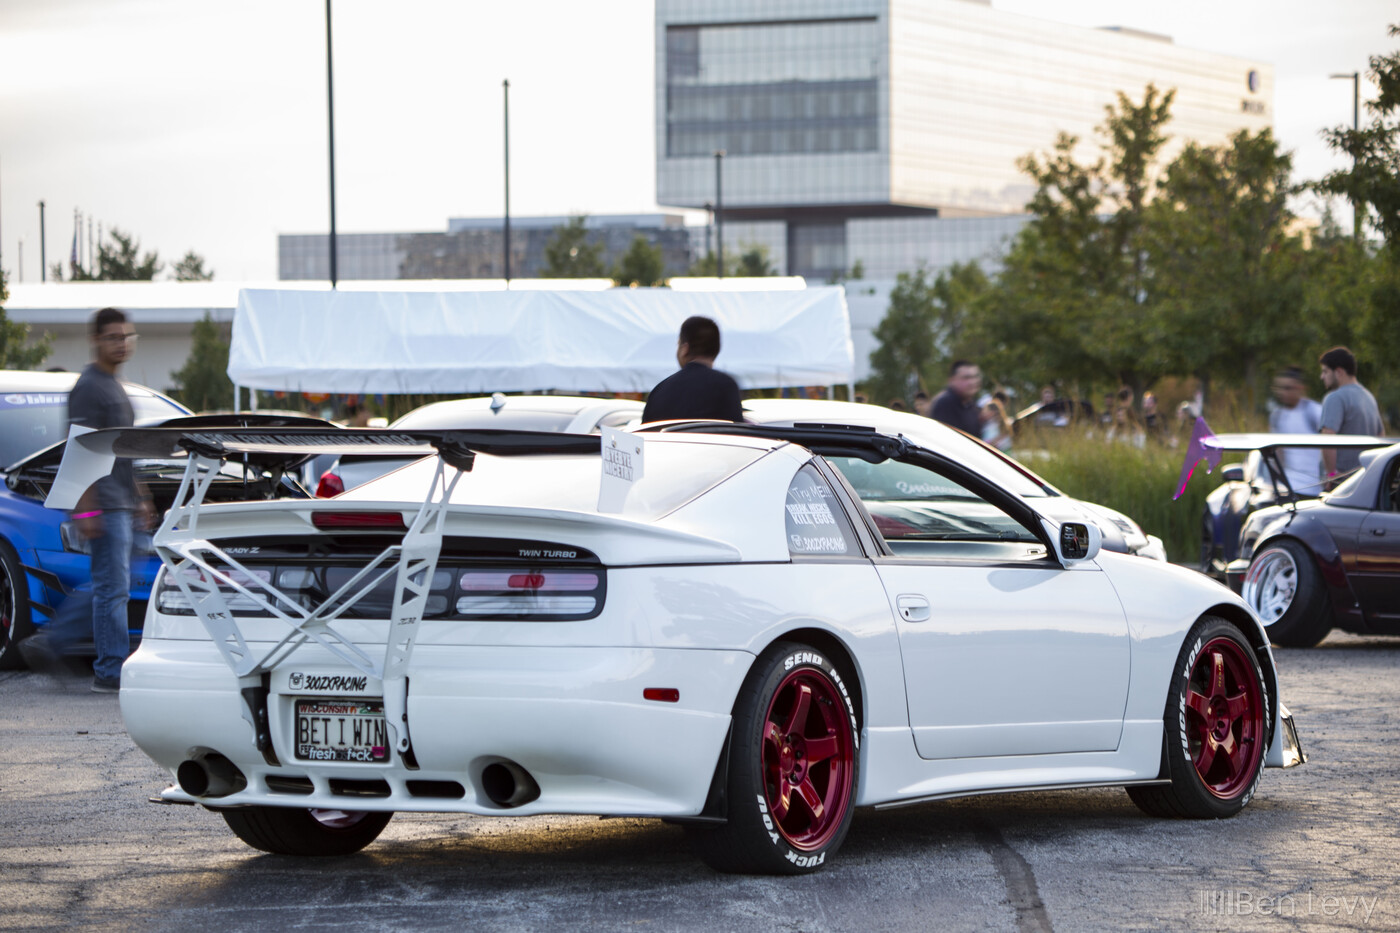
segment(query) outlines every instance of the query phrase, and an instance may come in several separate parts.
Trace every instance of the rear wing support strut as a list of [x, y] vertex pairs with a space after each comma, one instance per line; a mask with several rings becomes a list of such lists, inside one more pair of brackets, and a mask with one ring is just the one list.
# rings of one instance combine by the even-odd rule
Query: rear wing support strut
[[[270, 752], [265, 703], [262, 677], [307, 642], [314, 642], [357, 671], [382, 682], [385, 715], [398, 753], [408, 753], [411, 743], [407, 712], [407, 671], [441, 548], [448, 502], [463, 470], [440, 456], [430, 489], [401, 542], [385, 548], [320, 605], [306, 609], [269, 579], [265, 581], [199, 533], [200, 508], [219, 471], [221, 460], [191, 449], [175, 502], [152, 540], [168, 576], [186, 598], [236, 678], [245, 703], [244, 717], [254, 729], [254, 745], [265, 754]], [[378, 661], [342, 635], [331, 624], [383, 582], [394, 573], [393, 598], [384, 655]], [[287, 633], [260, 654], [250, 646], [224, 596], [228, 589], [287, 626]]]

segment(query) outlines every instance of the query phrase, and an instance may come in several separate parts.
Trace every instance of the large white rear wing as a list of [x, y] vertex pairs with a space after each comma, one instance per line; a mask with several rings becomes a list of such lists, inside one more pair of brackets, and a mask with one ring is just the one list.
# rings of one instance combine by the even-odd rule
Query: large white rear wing
[[[71, 433], [60, 470], [45, 504], [52, 508], [73, 508], [90, 484], [110, 472], [116, 458], [187, 460], [173, 506], [161, 519], [152, 542], [168, 577], [181, 591], [239, 683], [255, 745], [270, 763], [277, 763], [268, 725], [270, 670], [305, 643], [315, 643], [352, 668], [381, 683], [386, 719], [399, 755], [412, 754], [407, 709], [407, 670], [442, 546], [447, 505], [461, 474], [472, 469], [476, 454], [601, 454], [602, 440], [597, 436], [492, 430], [442, 431], [347, 430], [324, 428], [161, 429], [118, 428]], [[199, 533], [200, 508], [224, 461], [238, 461], [278, 470], [323, 453], [438, 457], [431, 487], [400, 541], [395, 539], [317, 607], [306, 607]], [[394, 574], [394, 585], [384, 656], [378, 660], [339, 633], [332, 623]], [[231, 590], [286, 627], [286, 633], [273, 644], [249, 645], [225, 597]]]

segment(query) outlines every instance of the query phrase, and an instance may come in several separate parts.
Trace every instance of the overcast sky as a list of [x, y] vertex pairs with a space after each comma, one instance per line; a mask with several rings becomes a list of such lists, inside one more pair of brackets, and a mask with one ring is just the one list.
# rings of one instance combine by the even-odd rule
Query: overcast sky
[[[39, 199], [45, 199], [49, 263], [69, 258], [75, 208], [105, 225], [131, 231], [168, 261], [194, 248], [222, 279], [275, 279], [278, 234], [328, 230], [324, 4], [315, 0], [0, 0], [0, 257], [13, 282], [23, 239], [25, 282], [39, 280]], [[652, 0], [461, 2], [446, 0], [334, 0], [338, 230], [345, 232], [445, 230], [448, 216], [499, 216], [502, 210], [502, 78], [511, 82], [511, 206], [513, 215], [655, 211]], [[1317, 138], [1321, 127], [1351, 122], [1351, 85], [1327, 75], [1365, 69], [1367, 56], [1394, 48], [1384, 29], [1400, 17], [1396, 0], [1316, 0], [1135, 2], [1131, 0], [992, 0], [997, 9], [1087, 26], [1120, 25], [1171, 35], [1178, 45], [1262, 60], [1276, 67], [1275, 132], [1296, 157], [1297, 175], [1312, 179], [1341, 164]]]

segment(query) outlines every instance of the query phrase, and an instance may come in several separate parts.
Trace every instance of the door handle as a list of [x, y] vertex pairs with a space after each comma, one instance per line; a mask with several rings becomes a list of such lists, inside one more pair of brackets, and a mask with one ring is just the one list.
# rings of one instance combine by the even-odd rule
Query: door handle
[[1378, 537], [1385, 536], [1386, 532], [1386, 529], [1382, 527], [1373, 527], [1371, 530], [1372, 535]]
[[925, 597], [915, 594], [904, 594], [897, 597], [896, 603], [900, 615], [903, 620], [910, 622], [916, 622], [927, 621], [931, 615], [930, 604]]

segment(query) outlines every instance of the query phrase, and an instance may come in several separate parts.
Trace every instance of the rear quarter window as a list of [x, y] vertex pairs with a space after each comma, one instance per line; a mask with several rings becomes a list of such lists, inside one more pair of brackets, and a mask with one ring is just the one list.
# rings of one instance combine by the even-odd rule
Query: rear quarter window
[[860, 556], [860, 551], [856, 536], [843, 509], [827, 482], [814, 467], [809, 464], [800, 469], [788, 488], [785, 505], [786, 533], [791, 556]]

